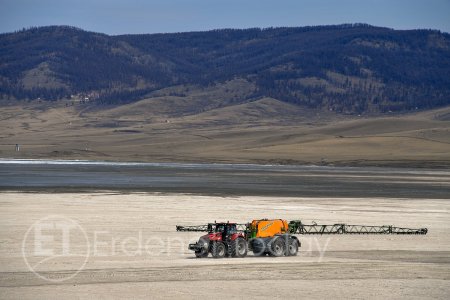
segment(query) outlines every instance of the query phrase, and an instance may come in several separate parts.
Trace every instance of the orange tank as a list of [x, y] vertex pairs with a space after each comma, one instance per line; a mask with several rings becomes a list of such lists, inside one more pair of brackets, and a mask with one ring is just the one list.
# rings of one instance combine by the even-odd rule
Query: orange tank
[[286, 220], [278, 219], [271, 219], [273, 220], [265, 219], [260, 220], [253, 220], [251, 224], [251, 238], [258, 238], [271, 237], [277, 234], [285, 234], [288, 230], [288, 223]]

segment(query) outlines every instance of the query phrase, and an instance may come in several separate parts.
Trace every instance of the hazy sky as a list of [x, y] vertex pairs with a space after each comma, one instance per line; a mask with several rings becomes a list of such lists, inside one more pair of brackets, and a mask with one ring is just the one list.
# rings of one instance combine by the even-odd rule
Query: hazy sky
[[234, 28], [296, 26], [349, 23], [365, 23], [399, 29], [430, 28], [450, 32], [450, 0], [0, 0], [0, 32], [8, 32], [32, 26], [55, 25], [71, 25], [87, 30], [112, 34], [193, 31], [223, 28]]

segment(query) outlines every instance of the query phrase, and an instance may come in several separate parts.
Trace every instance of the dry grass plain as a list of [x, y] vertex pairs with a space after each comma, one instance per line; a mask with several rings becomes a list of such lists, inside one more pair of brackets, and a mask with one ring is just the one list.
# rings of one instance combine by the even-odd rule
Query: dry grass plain
[[[98, 299], [111, 298], [146, 299], [150, 298], [173, 299], [185, 298], [194, 299], [211, 297], [235, 299], [250, 298], [300, 298], [321, 299], [330, 297], [344, 299], [447, 299], [450, 292], [450, 205], [448, 200], [371, 198], [236, 197], [219, 197], [177, 194], [117, 193], [42, 193], [2, 192], [0, 198], [0, 299]], [[243, 259], [196, 259], [187, 249], [187, 244], [199, 238], [199, 233], [175, 232], [175, 224], [200, 224], [215, 220], [231, 220], [242, 222], [261, 217], [295, 219], [301, 219], [305, 222], [363, 224], [391, 224], [410, 227], [429, 227], [427, 236], [299, 236], [302, 243], [300, 256], [275, 258], [249, 256]], [[49, 282], [30, 272], [21, 254], [23, 244], [29, 251], [29, 238], [22, 244], [27, 231], [34, 222], [49, 215], [59, 215], [76, 221], [86, 232], [90, 255], [84, 268], [74, 277], [62, 282]], [[80, 266], [80, 257], [62, 256], [42, 263], [34, 268], [43, 276], [56, 279], [72, 275]], [[71, 253], [87, 254], [86, 241], [77, 231], [72, 231], [70, 238]], [[25, 250], [28, 261], [33, 265], [34, 256]], [[99, 233], [95, 252], [95, 232]]]
[[[71, 102], [37, 103], [3, 105], [0, 109], [0, 157], [16, 158], [97, 159], [103, 160], [144, 161], [258, 163], [361, 165], [379, 165], [449, 167], [450, 163], [450, 107], [400, 116], [369, 117], [343, 116], [328, 112], [305, 109], [268, 98], [222, 107], [220, 102], [202, 100], [201, 95], [191, 99], [173, 96], [155, 97], [122, 106], [98, 109], [87, 104], [65, 105]], [[21, 152], [14, 152], [15, 144], [21, 144]]]

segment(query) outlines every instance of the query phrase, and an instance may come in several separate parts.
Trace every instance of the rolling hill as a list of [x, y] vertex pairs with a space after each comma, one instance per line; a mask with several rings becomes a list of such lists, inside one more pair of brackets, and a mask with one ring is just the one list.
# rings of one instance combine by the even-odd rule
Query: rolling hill
[[184, 102], [186, 111], [197, 112], [269, 98], [306, 108], [348, 114], [374, 114], [420, 110], [440, 107], [450, 104], [450, 34], [432, 30], [395, 30], [362, 24], [346, 24], [344, 25], [291, 28], [277, 28], [236, 30], [228, 29], [203, 32], [109, 36], [66, 26], [39, 27], [0, 35], [0, 94], [2, 99], [28, 100], [87, 99], [97, 107], [112, 104], [117, 105], [160, 96], [160, 101], [169, 101], [163, 104], [170, 108], [170, 101]]

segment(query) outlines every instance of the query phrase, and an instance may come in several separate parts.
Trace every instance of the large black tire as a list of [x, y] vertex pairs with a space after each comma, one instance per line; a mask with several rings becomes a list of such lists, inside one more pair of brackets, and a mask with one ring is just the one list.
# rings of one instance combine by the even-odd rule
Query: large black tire
[[254, 256], [265, 256], [266, 252], [266, 246], [264, 240], [257, 238], [251, 241], [251, 247], [254, 254]]
[[296, 256], [298, 252], [299, 244], [300, 243], [296, 240], [298, 239], [290, 238], [289, 237], [289, 241], [286, 250], [286, 256]]
[[201, 251], [195, 251], [195, 256], [198, 258], [206, 258], [208, 255], [209, 254], [208, 251], [204, 250], [199, 250]]
[[195, 256], [198, 258], [204, 258], [208, 256], [209, 252], [209, 240], [205, 239], [202, 237], [201, 237], [198, 242], [197, 244], [201, 246], [202, 246], [199, 250], [195, 251]]
[[248, 251], [248, 248], [247, 243], [244, 238], [240, 237], [231, 242], [232, 257], [242, 258], [246, 256]]
[[283, 238], [277, 237], [279, 238], [275, 238], [270, 242], [269, 247], [269, 255], [274, 257], [278, 257], [286, 255], [285, 254], [285, 250], [286, 248], [285, 241]]
[[226, 251], [226, 247], [224, 243], [222, 242], [214, 242], [212, 245], [211, 249], [212, 255], [215, 258], [221, 258], [225, 257]]

